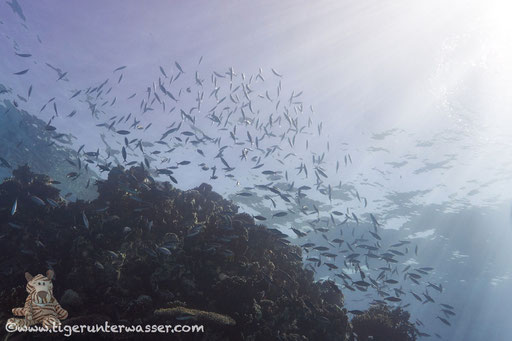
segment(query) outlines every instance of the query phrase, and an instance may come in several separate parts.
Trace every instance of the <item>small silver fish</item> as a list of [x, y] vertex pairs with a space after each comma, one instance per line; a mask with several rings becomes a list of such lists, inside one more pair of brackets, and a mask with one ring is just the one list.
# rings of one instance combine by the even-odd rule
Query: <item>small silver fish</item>
[[44, 206], [46, 205], [44, 201], [40, 198], [36, 196], [32, 195], [31, 197], [30, 195], [31, 200], [35, 203], [40, 206]]
[[86, 217], [85, 212], [82, 212], [82, 216], [84, 225], [88, 230], [89, 228], [89, 222], [87, 216]]
[[113, 251], [109, 250], [107, 250], [107, 254], [108, 252], [112, 257], [117, 258], [118, 256], [118, 254]]
[[202, 225], [196, 225], [191, 229], [187, 235], [187, 237], [193, 237], [197, 235], [203, 230], [204, 226]]
[[159, 247], [158, 246], [157, 251], [164, 255], [171, 255], [171, 251], [168, 249], [164, 247]]
[[23, 228], [19, 225], [11, 222], [7, 224], [9, 225], [9, 226], [15, 229], [21, 229]]
[[59, 206], [57, 202], [49, 198], [48, 197], [47, 201], [52, 207], [57, 208]]
[[11, 216], [12, 216], [16, 213], [17, 209], [17, 199], [16, 199], [13, 205], [11, 212]]

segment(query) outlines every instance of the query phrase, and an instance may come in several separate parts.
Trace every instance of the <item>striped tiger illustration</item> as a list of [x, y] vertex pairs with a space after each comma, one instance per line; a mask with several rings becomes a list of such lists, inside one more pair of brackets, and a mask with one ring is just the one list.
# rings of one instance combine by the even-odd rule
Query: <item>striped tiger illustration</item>
[[41, 324], [45, 327], [50, 328], [61, 325], [60, 320], [65, 320], [68, 316], [68, 312], [62, 308], [53, 295], [53, 289], [52, 280], [55, 273], [51, 270], [47, 270], [46, 276], [39, 274], [34, 277], [28, 272], [25, 273], [25, 277], [28, 282], [26, 288], [28, 295], [23, 308], [13, 308], [12, 313], [16, 316], [24, 316], [24, 318], [10, 318], [6, 323], [20, 327], [29, 327], [37, 324]]

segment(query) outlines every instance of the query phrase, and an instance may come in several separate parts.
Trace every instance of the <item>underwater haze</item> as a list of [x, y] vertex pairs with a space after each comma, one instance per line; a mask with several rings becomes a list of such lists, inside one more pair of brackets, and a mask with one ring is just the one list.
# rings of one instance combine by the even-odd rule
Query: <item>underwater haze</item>
[[[416, 328], [411, 340], [506, 341], [512, 334], [509, 311], [512, 304], [512, 130], [512, 96], [512, 27], [507, 14], [512, 8], [506, 1], [344, 1], [195, 1], [108, 1], [2, 0], [0, 4], [0, 181], [10, 178], [13, 170], [26, 164], [35, 172], [48, 175], [61, 192], [62, 204], [97, 198], [97, 190], [114, 169], [141, 168], [156, 180], [185, 191], [206, 183], [260, 223], [285, 235], [287, 241], [302, 248], [303, 268], [310, 270], [317, 281], [333, 281], [344, 295], [344, 307], [352, 324], [372, 306], [400, 307], [410, 314], [409, 322]], [[0, 223], [0, 236], [18, 232], [14, 213]], [[48, 211], [54, 205], [41, 200]], [[127, 196], [139, 197], [127, 188]]]

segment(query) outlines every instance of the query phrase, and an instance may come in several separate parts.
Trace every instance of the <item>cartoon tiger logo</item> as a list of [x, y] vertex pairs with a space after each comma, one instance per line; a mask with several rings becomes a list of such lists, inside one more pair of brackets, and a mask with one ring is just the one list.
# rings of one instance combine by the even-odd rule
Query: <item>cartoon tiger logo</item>
[[12, 313], [16, 316], [24, 316], [24, 318], [10, 318], [6, 323], [19, 327], [29, 327], [37, 324], [41, 324], [48, 329], [62, 325], [60, 321], [68, 318], [68, 312], [62, 308], [53, 295], [53, 286], [51, 281], [54, 277], [54, 271], [48, 269], [46, 276], [39, 274], [34, 277], [28, 272], [25, 273], [25, 277], [28, 282], [26, 288], [28, 295], [23, 308], [13, 308]]

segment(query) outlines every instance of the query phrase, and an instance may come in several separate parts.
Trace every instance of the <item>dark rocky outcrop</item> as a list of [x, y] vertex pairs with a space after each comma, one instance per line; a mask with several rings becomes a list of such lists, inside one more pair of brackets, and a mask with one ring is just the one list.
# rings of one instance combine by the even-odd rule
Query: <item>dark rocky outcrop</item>
[[[255, 223], [252, 216], [238, 212], [238, 207], [214, 192], [207, 183], [188, 191], [178, 190], [168, 183], [156, 182], [142, 167], [128, 169], [114, 168], [106, 180], [97, 183], [99, 197], [93, 201], [64, 202], [48, 176], [33, 174], [28, 167], [20, 167], [0, 187], [0, 321], [2, 325], [11, 315], [11, 307], [24, 305], [24, 272], [43, 273], [49, 268], [55, 269], [54, 294], [71, 316], [64, 324], [94, 323], [139, 324], [204, 324], [205, 333], [172, 334], [174, 340], [352, 340], [352, 328], [343, 305], [343, 294], [332, 281], [315, 282], [313, 273], [303, 267], [301, 249], [291, 244], [280, 232]], [[83, 334], [82, 339], [169, 339], [169, 334], [127, 334]], [[401, 331], [403, 327], [413, 328], [406, 315], [398, 315], [389, 328]], [[60, 335], [32, 335], [16, 334], [13, 338], [26, 340], [34, 338], [66, 339]], [[373, 329], [373, 322], [360, 315], [355, 321], [359, 335], [364, 335], [366, 320]], [[18, 199], [18, 211], [11, 216], [11, 206]], [[396, 340], [415, 340], [414, 335], [410, 335]]]

